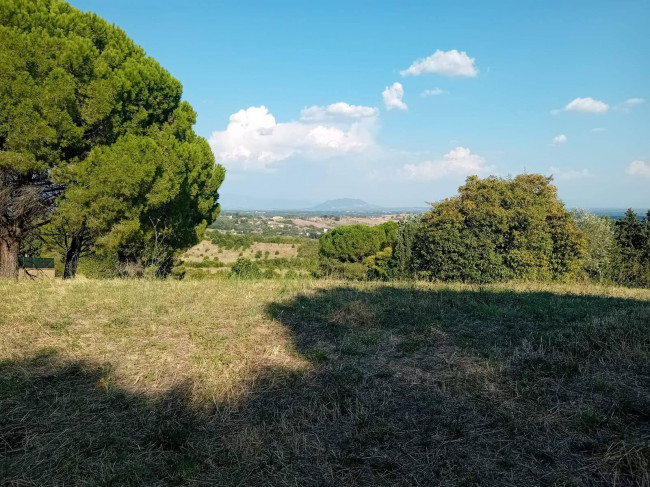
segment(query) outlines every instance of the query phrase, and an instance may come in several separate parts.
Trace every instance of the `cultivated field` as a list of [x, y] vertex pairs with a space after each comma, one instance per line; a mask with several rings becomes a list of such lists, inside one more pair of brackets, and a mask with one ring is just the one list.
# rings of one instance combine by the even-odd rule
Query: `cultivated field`
[[549, 286], [520, 284], [485, 286], [361, 283], [299, 280], [271, 281], [77, 281], [66, 282], [0, 282], [0, 479], [8, 485], [432, 485], [646, 485], [650, 484], [650, 291], [588, 286]]

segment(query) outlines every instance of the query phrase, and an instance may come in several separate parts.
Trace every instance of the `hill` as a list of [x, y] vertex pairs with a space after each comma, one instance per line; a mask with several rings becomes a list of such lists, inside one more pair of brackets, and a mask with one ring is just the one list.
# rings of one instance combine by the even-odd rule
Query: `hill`
[[76, 280], [0, 282], [0, 361], [2, 480], [9, 485], [219, 485], [223, 486], [346, 485], [649, 485], [648, 412], [650, 408], [650, 291], [582, 285], [507, 284], [479, 286], [291, 280], [237, 281]]
[[310, 211], [327, 212], [365, 212], [363, 211], [374, 212], [380, 210], [382, 207], [371, 204], [359, 199], [343, 198], [341, 199], [335, 199], [326, 201], [309, 209]]

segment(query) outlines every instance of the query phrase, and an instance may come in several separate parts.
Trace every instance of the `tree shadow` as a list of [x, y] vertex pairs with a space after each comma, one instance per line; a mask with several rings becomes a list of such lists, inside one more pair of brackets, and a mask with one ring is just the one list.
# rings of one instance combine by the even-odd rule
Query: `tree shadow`
[[151, 397], [112, 387], [110, 376], [110, 364], [97, 364], [84, 361], [75, 362], [59, 358], [55, 352], [46, 350], [27, 360], [5, 361], [0, 366], [0, 457], [0, 477], [2, 485], [132, 485], [157, 484], [162, 478], [172, 485], [192, 475], [197, 465], [197, 457], [192, 438], [199, 425], [199, 416], [188, 401], [188, 390], [182, 385]]
[[110, 364], [72, 362], [47, 351], [27, 359], [0, 363], [0, 477], [6, 485], [421, 485], [585, 485], [611, 483], [641, 485], [650, 480], [647, 469], [650, 433], [650, 303], [624, 299], [531, 292], [424, 290], [412, 287], [378, 286], [362, 290], [351, 287], [321, 289], [268, 305], [267, 313], [292, 331], [296, 352], [310, 361], [309, 370], [301, 372], [274, 368], [259, 370], [247, 397], [238, 402], [197, 402], [188, 383], [157, 394], [139, 394], [112, 385]]

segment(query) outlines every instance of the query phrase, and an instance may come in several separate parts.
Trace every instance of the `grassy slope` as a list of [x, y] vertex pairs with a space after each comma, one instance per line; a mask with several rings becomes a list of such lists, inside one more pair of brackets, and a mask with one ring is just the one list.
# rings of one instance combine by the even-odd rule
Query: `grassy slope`
[[611, 484], [649, 485], [650, 478], [650, 291], [574, 286], [507, 285], [482, 287], [293, 281], [221, 282], [80, 281], [74, 282], [0, 282], [0, 479], [17, 485], [72, 484], [98, 485], [207, 483], [215, 485], [388, 485], [405, 484], [574, 485]]

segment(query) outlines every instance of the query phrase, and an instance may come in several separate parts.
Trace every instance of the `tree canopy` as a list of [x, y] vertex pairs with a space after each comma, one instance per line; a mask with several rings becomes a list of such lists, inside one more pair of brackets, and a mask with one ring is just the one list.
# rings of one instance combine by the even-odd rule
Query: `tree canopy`
[[459, 189], [459, 194], [435, 204], [430, 212], [424, 215], [416, 238], [414, 251], [420, 272], [431, 279], [487, 282], [511, 279], [552, 280], [575, 276], [580, 270], [585, 244], [584, 237], [577, 229], [571, 215], [557, 197], [557, 191], [550, 178], [540, 175], [518, 175], [513, 179], [469, 177]]
[[[181, 103], [182, 85], [120, 30], [92, 13], [84, 13], [59, 0], [5, 0], [0, 5], [0, 166], [6, 203], [0, 207], [0, 238], [12, 244], [12, 252], [43, 215], [43, 211], [34, 214], [30, 221], [16, 217], [16, 204], [26, 193], [53, 212], [49, 235], [64, 235], [64, 246], [81, 241], [117, 252], [122, 259], [144, 259], [158, 237], [163, 236], [167, 262], [171, 251], [193, 244], [207, 222], [216, 216], [218, 189], [224, 177], [223, 167], [217, 165], [206, 141], [193, 133], [195, 115], [188, 103]], [[14, 271], [3, 266], [2, 273], [9, 276]]]
[[338, 260], [342, 262], [360, 262], [365, 258], [374, 254], [387, 247], [393, 246], [399, 225], [395, 222], [390, 221], [373, 227], [359, 224], [343, 226], [333, 229], [322, 236], [319, 241], [319, 252], [321, 256]]

